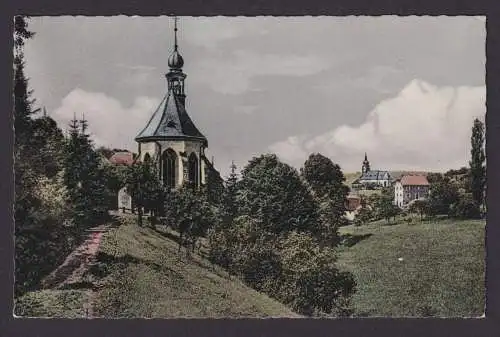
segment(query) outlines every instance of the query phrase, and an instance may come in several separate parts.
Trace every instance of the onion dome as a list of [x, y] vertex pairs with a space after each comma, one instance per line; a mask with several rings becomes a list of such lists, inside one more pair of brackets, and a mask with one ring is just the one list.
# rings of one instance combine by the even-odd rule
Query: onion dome
[[183, 67], [184, 63], [184, 61], [182, 57], [178, 51], [176, 47], [175, 49], [168, 59], [168, 66], [172, 69], [179, 70]]

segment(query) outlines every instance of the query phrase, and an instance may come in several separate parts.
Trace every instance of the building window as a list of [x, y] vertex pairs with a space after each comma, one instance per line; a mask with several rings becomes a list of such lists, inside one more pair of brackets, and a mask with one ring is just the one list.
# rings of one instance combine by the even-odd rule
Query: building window
[[198, 161], [196, 155], [193, 153], [190, 154], [188, 162], [189, 172], [189, 181], [194, 184], [197, 185], [198, 179]]
[[162, 158], [163, 164], [163, 185], [172, 188], [176, 187], [176, 178], [177, 174], [176, 170], [177, 164], [177, 154], [171, 149], [167, 149], [163, 154]]
[[151, 159], [149, 153], [146, 153], [144, 157], [144, 163], [149, 163]]

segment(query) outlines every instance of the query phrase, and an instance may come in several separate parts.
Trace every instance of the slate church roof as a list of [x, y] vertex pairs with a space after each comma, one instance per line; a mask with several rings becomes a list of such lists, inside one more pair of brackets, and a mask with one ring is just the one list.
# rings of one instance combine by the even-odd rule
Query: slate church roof
[[174, 44], [174, 50], [168, 59], [168, 63], [170, 70], [166, 76], [168, 83], [169, 90], [156, 110], [144, 129], [139, 133], [135, 139], [138, 142], [165, 140], [181, 140], [190, 139], [201, 140], [207, 147], [207, 140], [203, 134], [198, 130], [187, 113], [185, 107], [184, 80], [186, 76], [182, 71], [184, 61], [178, 50], [177, 37], [177, 18], [174, 18], [175, 27], [174, 32], [175, 43]]
[[388, 171], [375, 170], [371, 170], [363, 174], [359, 179], [360, 181], [369, 180], [384, 180], [391, 179], [391, 177]]
[[187, 113], [184, 105], [180, 98], [170, 91], [164, 98], [143, 130], [138, 135], [135, 140], [139, 142], [144, 141], [167, 140], [192, 139], [202, 140], [206, 144], [207, 140], [203, 134], [198, 130]]

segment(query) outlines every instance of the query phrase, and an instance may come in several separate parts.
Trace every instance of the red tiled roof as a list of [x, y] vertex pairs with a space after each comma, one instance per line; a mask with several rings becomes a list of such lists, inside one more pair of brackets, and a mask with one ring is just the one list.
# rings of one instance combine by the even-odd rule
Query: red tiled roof
[[428, 180], [427, 180], [426, 176], [422, 175], [404, 175], [401, 179], [401, 184], [404, 186], [428, 186], [429, 184]]
[[134, 163], [133, 153], [129, 152], [117, 152], [111, 156], [109, 160], [112, 164], [131, 165]]

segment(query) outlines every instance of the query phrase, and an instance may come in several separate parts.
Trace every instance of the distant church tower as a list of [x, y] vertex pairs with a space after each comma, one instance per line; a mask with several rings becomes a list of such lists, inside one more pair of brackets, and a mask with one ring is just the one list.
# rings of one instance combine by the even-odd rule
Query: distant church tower
[[365, 155], [364, 160], [362, 166], [362, 174], [364, 174], [370, 171], [370, 164], [367, 158], [367, 155], [365, 151]]
[[192, 182], [196, 187], [206, 183], [208, 171], [214, 169], [205, 156], [205, 150], [208, 145], [207, 139], [196, 127], [186, 111], [185, 103], [186, 99], [185, 88], [185, 80], [187, 75], [182, 72], [184, 61], [178, 50], [177, 37], [177, 18], [174, 18], [174, 49], [168, 60], [169, 71], [166, 75], [168, 89], [167, 93], [143, 130], [139, 133], [135, 139], [138, 143], [138, 160], [144, 162], [152, 160], [157, 164], [161, 181], [166, 187], [175, 188], [187, 182]]

